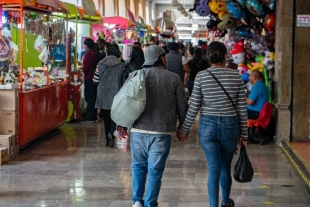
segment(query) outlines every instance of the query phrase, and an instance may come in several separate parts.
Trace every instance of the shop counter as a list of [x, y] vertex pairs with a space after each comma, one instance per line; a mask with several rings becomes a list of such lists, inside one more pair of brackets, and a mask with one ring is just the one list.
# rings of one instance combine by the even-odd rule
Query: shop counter
[[48, 86], [41, 88], [23, 92], [20, 95], [20, 148], [35, 140], [41, 136], [54, 129], [64, 124], [67, 118], [68, 112], [68, 82], [62, 82], [54, 85]]

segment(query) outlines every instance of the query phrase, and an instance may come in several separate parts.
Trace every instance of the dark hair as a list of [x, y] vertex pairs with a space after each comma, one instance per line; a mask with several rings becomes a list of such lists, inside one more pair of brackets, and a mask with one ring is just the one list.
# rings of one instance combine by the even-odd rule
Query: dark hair
[[194, 55], [195, 48], [191, 47], [189, 49], [189, 53], [192, 55]]
[[199, 46], [202, 46], [203, 42], [202, 40], [199, 40], [198, 43]]
[[112, 44], [110, 42], [106, 42], [105, 44], [106, 48], [112, 47]]
[[112, 55], [118, 58], [122, 57], [121, 56], [119, 50], [117, 50], [117, 49], [113, 47], [109, 47], [108, 49], [107, 47], [107, 56], [111, 56]]
[[153, 65], [144, 65], [143, 68], [149, 68], [154, 66], [158, 66], [156, 67], [160, 66], [164, 66], [165, 68], [164, 62], [163, 64], [162, 57], [163, 57], [167, 54], [165, 53], [164, 53], [160, 55], [157, 60]]
[[139, 42], [135, 42], [134, 45], [139, 45], [139, 47], [141, 47], [141, 43]]
[[105, 44], [105, 40], [101, 38], [98, 38], [96, 42], [99, 44]]
[[211, 64], [223, 62], [225, 58], [226, 52], [227, 54], [227, 49], [225, 45], [222, 43], [217, 41], [213, 41], [215, 42], [210, 43], [208, 47], [208, 51], [207, 52], [208, 58]]
[[195, 63], [199, 63], [199, 65], [202, 61], [203, 59], [202, 55], [204, 54], [202, 54], [203, 52], [201, 48], [195, 48], [194, 51], [193, 60]]
[[118, 45], [119, 44], [113, 43], [112, 46], [113, 47], [119, 50], [120, 52]]
[[175, 50], [179, 49], [180, 45], [179, 47], [179, 43], [173, 42], [172, 42], [168, 44], [169, 51], [170, 50], [177, 51]]
[[139, 47], [138, 46], [134, 46], [132, 49], [132, 55], [131, 53], [130, 63], [133, 63], [134, 62], [137, 67], [137, 69], [141, 69], [144, 62], [145, 61], [144, 56], [143, 50]]
[[99, 44], [95, 43], [95, 50], [96, 50], [100, 51]]
[[88, 38], [84, 40], [84, 45], [86, 45], [88, 49], [95, 49], [95, 45], [94, 41], [90, 38]]

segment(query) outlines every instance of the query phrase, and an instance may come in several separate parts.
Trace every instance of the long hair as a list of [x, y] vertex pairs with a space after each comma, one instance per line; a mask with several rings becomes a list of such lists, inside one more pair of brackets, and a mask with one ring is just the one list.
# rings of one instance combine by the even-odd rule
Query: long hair
[[207, 52], [208, 58], [211, 64], [218, 63], [220, 63], [224, 61], [227, 50], [226, 46], [222, 43], [217, 41], [213, 41], [215, 42], [210, 43], [208, 47], [208, 51]]
[[202, 54], [203, 56], [202, 52], [203, 52], [201, 48], [196, 48], [194, 51], [193, 60], [195, 63], [200, 64], [203, 60]]
[[141, 69], [144, 62], [145, 61], [144, 56], [143, 50], [140, 47], [134, 46], [132, 52], [131, 58], [130, 59], [130, 63], [135, 63], [135, 64], [137, 68], [135, 69]]

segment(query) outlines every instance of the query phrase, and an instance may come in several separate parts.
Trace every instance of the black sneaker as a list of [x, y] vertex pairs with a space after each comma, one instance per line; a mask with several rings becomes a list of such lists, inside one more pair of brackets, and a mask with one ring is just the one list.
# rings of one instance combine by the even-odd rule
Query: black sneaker
[[230, 197], [228, 200], [228, 203], [224, 205], [222, 203], [222, 207], [234, 207], [234, 202]]

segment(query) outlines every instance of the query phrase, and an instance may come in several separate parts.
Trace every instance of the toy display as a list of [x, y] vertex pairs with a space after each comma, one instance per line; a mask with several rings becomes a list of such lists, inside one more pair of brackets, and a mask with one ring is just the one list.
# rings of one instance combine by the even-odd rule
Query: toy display
[[82, 75], [80, 72], [72, 72], [68, 75], [70, 75], [69, 82], [69, 91], [70, 99], [73, 105], [73, 111], [71, 116], [71, 120], [83, 120], [82, 116], [81, 116], [79, 108], [79, 104], [81, 99], [81, 90], [82, 92], [81, 85], [83, 84]]
[[[274, 62], [275, 27], [276, 23], [275, 8], [275, 0], [194, 0], [194, 8], [189, 10], [189, 12], [196, 10], [200, 16], [208, 16], [208, 21], [206, 21], [206, 26], [208, 30], [205, 35], [212, 41], [221, 41], [226, 45], [228, 54], [227, 57], [228, 61], [232, 62], [229, 67], [233, 69], [235, 65], [243, 80], [248, 91], [250, 91], [252, 86], [249, 80], [249, 74], [254, 70], [258, 70], [263, 73], [266, 85], [270, 88], [270, 84], [273, 80]], [[272, 101], [272, 97], [270, 97], [270, 102]]]

